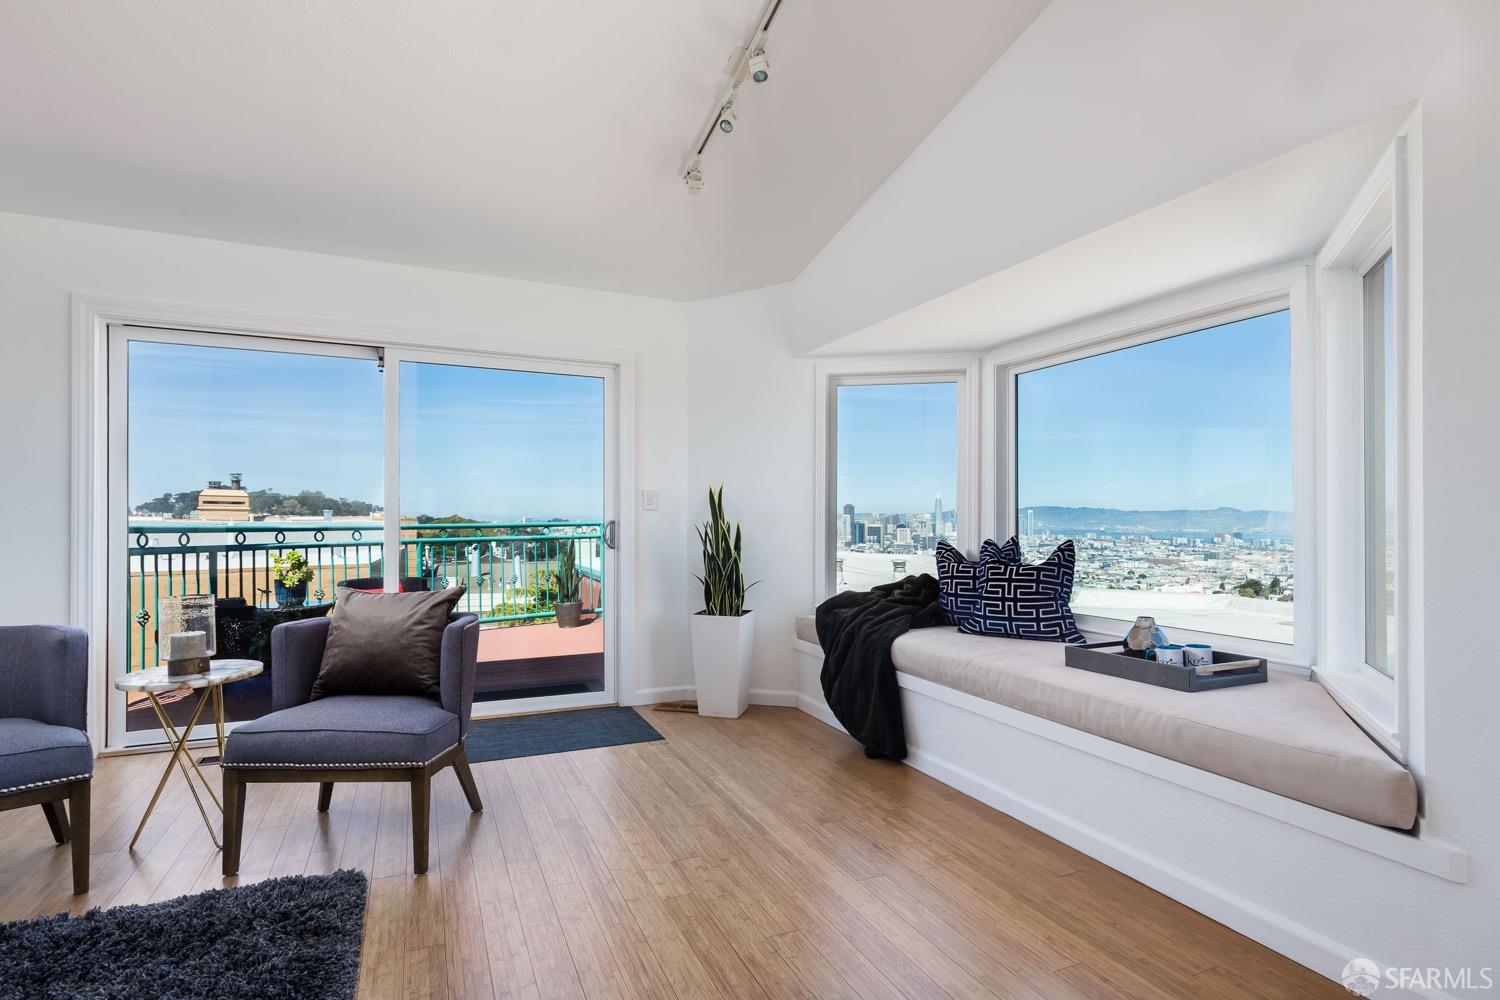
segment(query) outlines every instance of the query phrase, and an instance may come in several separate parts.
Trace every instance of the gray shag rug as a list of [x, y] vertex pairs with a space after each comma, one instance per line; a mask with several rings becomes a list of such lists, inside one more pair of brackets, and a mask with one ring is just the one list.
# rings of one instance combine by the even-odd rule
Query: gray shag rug
[[301, 1000], [350, 1000], [357, 984], [367, 881], [359, 870], [341, 870], [330, 875], [290, 876], [143, 905], [134, 905], [0, 924], [0, 997], [99, 1000], [172, 1000], [297, 998]]

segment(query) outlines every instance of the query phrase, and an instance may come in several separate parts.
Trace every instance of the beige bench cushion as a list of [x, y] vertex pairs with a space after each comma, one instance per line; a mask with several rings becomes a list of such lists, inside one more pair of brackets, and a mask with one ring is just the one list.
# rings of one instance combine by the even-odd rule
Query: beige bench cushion
[[811, 615], [798, 615], [795, 621], [795, 632], [796, 638], [814, 645], [819, 644], [815, 623], [815, 617]]
[[895, 641], [892, 658], [901, 672], [1370, 823], [1407, 830], [1416, 820], [1417, 790], [1411, 774], [1372, 742], [1317, 683], [1274, 674], [1268, 683], [1208, 692], [1179, 692], [1066, 667], [1062, 644], [966, 635], [950, 627], [911, 631]]

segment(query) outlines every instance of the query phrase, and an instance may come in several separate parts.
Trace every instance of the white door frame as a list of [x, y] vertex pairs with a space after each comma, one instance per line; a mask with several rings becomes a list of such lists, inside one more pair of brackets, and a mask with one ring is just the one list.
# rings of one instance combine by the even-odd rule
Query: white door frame
[[[595, 377], [604, 380], [604, 496], [603, 525], [620, 520], [619, 371], [619, 364], [527, 358], [523, 356], [397, 347], [386, 350], [386, 436], [385, 495], [397, 500], [385, 508], [396, 515], [385, 519], [385, 565], [399, 566], [401, 520], [400, 499], [400, 365], [404, 362]], [[618, 529], [615, 547], [604, 556], [603, 591], [606, 610], [604, 617], [604, 691], [475, 702], [472, 718], [491, 718], [553, 710], [611, 705], [618, 702], [617, 670], [620, 624], [612, 603], [620, 590]], [[395, 575], [386, 574], [387, 588], [395, 586]]]
[[[382, 348], [389, 353], [439, 351], [446, 357], [466, 357], [477, 363], [503, 356], [510, 360], [612, 366], [615, 372], [613, 418], [616, 449], [613, 490], [617, 544], [613, 557], [615, 587], [610, 599], [615, 632], [614, 693], [621, 704], [635, 703], [637, 684], [634, 597], [636, 530], [633, 505], [622, 501], [634, 495], [636, 451], [636, 352], [603, 345], [506, 337], [490, 331], [441, 331], [380, 323], [304, 317], [268, 312], [74, 293], [72, 303], [70, 553], [70, 622], [87, 630], [90, 636], [89, 735], [97, 748], [123, 749], [108, 723], [110, 594], [109, 590], [111, 489], [118, 486], [110, 475], [110, 325], [125, 325], [319, 344]], [[517, 711], [536, 711], [544, 705], [528, 702]]]
[[[108, 478], [107, 511], [127, 511], [128, 428], [127, 424], [128, 348], [131, 341], [281, 353], [379, 360], [377, 348], [315, 342], [304, 338], [295, 339], [215, 333], [109, 322], [107, 326], [108, 352], [108, 425], [107, 466], [123, 473]], [[110, 516], [106, 518], [107, 623], [102, 643], [93, 635], [90, 643], [106, 650], [105, 664], [117, 664], [125, 662], [125, 630], [120, 627], [128, 615], [128, 588], [117, 585], [127, 578], [129, 533], [126, 517]], [[162, 731], [156, 727], [131, 733], [126, 727], [125, 696], [106, 683], [104, 690], [107, 741], [99, 745], [121, 748], [162, 745]], [[205, 719], [194, 728], [193, 740], [214, 737], [213, 719]], [[230, 723], [225, 729], [233, 729], [238, 723]]]

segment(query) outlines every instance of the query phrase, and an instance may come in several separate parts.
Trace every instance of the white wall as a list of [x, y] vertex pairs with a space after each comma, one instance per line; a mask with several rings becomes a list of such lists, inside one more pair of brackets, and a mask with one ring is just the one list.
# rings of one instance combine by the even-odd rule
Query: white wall
[[[758, 614], [752, 701], [794, 705], [797, 680], [790, 644], [793, 617], [811, 610], [813, 566], [813, 362], [793, 357], [789, 333], [789, 287], [784, 285], [695, 303], [689, 320], [689, 517], [705, 519], [707, 485], [724, 483], [728, 514], [744, 523], [747, 580], [758, 581], [747, 602]], [[689, 572], [701, 573], [702, 565], [697, 540], [689, 525]], [[701, 594], [689, 594], [693, 609], [701, 608]]]
[[687, 437], [685, 305], [650, 299], [0, 213], [0, 524], [5, 528], [8, 570], [0, 580], [0, 622], [67, 622], [69, 613], [70, 293], [76, 292], [412, 328], [443, 347], [483, 347], [502, 337], [602, 345], [636, 352], [638, 381], [636, 483], [660, 491], [660, 511], [640, 515], [635, 543], [638, 687], [680, 686], [689, 675], [683, 611], [688, 602], [685, 557]]

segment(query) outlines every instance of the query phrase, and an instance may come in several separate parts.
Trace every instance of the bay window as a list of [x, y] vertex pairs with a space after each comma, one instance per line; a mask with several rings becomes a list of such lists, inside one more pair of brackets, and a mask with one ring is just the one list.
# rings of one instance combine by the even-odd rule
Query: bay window
[[1127, 621], [1151, 614], [1163, 627], [1289, 646], [1294, 643], [1296, 576], [1293, 473], [1291, 309], [1270, 304], [1228, 319], [1094, 353], [1048, 358], [1012, 368], [1014, 528], [1030, 561], [1039, 561], [1064, 539], [1073, 539], [1079, 557], [1073, 604], [1076, 613], [1100, 619], [1099, 630], [1123, 632]]

